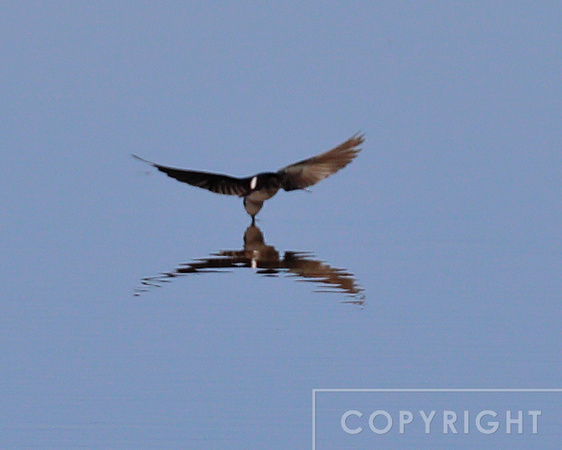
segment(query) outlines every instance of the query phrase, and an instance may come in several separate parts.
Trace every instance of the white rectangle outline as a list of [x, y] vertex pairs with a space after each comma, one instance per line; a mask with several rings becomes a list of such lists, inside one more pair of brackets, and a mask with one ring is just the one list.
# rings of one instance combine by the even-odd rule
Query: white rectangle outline
[[418, 389], [414, 388], [400, 389], [385, 388], [377, 389], [356, 389], [349, 388], [345, 389], [312, 389], [312, 450], [316, 450], [316, 393], [319, 392], [344, 393], [350, 393], [403, 392], [413, 393], [414, 392], [420, 393], [421, 392], [432, 393], [436, 392], [443, 393], [451, 392], [454, 393], [471, 392], [518, 393], [524, 392], [531, 393], [562, 393], [562, 388], [521, 388], [523, 389], [511, 388], [500, 389], [486, 388], [481, 389], [475, 388], [462, 388], [456, 389], [452, 388]]

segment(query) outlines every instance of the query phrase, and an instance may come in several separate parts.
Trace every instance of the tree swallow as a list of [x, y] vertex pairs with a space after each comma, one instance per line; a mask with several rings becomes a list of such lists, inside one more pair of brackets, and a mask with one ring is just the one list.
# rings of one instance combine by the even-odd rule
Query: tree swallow
[[364, 141], [364, 135], [356, 134], [336, 147], [328, 151], [287, 166], [275, 172], [264, 172], [245, 178], [237, 178], [222, 174], [180, 169], [157, 164], [134, 155], [132, 156], [155, 167], [160, 171], [177, 180], [191, 185], [209, 190], [215, 193], [243, 197], [243, 203], [247, 212], [252, 218], [252, 224], [255, 224], [255, 217], [262, 207], [264, 202], [274, 196], [280, 188], [289, 191], [306, 188], [315, 184], [342, 169], [354, 159], [361, 149], [359, 147]]

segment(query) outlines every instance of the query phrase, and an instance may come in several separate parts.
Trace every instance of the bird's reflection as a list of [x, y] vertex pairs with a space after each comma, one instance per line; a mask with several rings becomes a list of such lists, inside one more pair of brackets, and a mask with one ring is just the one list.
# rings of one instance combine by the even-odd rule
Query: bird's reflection
[[195, 273], [216, 272], [239, 268], [252, 268], [259, 274], [265, 276], [276, 276], [280, 274], [287, 274], [298, 278], [302, 281], [314, 282], [319, 287], [314, 292], [333, 292], [342, 294], [346, 296], [344, 302], [362, 305], [365, 299], [364, 290], [357, 283], [353, 275], [343, 269], [335, 268], [324, 262], [313, 258], [313, 254], [309, 252], [291, 251], [285, 251], [282, 258], [275, 247], [265, 243], [264, 236], [260, 228], [253, 224], [246, 229], [244, 236], [244, 247], [240, 250], [222, 250], [207, 257], [196, 259], [192, 262], [182, 264], [171, 272], [167, 272], [153, 277], [146, 277], [141, 280], [141, 287], [135, 289], [134, 295], [138, 296], [147, 291], [152, 287], [159, 287], [177, 277]]

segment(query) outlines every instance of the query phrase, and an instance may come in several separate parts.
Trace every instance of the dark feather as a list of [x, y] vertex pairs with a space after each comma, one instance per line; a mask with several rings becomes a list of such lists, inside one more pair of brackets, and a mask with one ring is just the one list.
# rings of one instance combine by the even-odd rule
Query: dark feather
[[241, 179], [225, 175], [198, 171], [186, 170], [164, 166], [143, 159], [135, 155], [131, 156], [150, 164], [155, 167], [160, 171], [177, 180], [191, 185], [197, 187], [203, 188], [215, 193], [229, 195], [243, 196], [249, 193], [250, 182], [251, 178], [245, 178]]
[[358, 146], [362, 144], [364, 140], [364, 136], [359, 134], [352, 137], [338, 146], [326, 152], [285, 167], [281, 169], [277, 172], [280, 177], [282, 186], [284, 190], [289, 191], [299, 189], [304, 189], [315, 184], [340, 170], [350, 163], [361, 150]]

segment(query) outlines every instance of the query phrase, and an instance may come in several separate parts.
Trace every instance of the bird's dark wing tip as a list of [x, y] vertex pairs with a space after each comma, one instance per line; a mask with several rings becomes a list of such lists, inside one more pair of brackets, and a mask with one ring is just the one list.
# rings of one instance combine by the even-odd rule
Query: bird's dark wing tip
[[155, 166], [155, 164], [134, 154], [131, 154], [132, 157], [138, 160], [151, 165], [154, 166]]
[[361, 131], [357, 131], [350, 139], [350, 140], [354, 140], [356, 141], [356, 145], [358, 145], [362, 144], [365, 140], [365, 133]]

